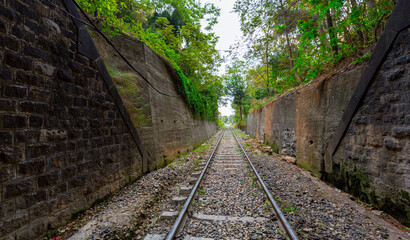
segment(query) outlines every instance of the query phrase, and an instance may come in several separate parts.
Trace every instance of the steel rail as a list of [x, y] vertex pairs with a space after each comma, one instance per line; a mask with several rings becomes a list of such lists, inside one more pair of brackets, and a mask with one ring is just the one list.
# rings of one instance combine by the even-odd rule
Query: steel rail
[[235, 132], [231, 129], [232, 133], [245, 156], [254, 173], [257, 177], [259, 182], [263, 189], [267, 197], [270, 202], [281, 225], [284, 229], [288, 236], [291, 240], [296, 240], [298, 239], [295, 233], [283, 214], [278, 205], [275, 201], [272, 195], [255, 168], [250, 159], [237, 138]]
[[182, 209], [179, 214], [177, 219], [169, 233], [166, 238], [166, 240], [170, 240], [174, 239], [174, 238], [177, 233], [183, 222], [189, 207], [204, 176], [209, 165], [219, 145], [224, 134], [225, 130], [223, 130], [223, 131], [217, 142], [215, 147], [208, 160], [205, 166], [191, 192]]

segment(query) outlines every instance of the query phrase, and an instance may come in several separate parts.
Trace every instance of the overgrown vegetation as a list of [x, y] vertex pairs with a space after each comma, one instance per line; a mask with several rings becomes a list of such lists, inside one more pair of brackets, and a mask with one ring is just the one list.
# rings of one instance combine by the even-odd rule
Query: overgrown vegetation
[[[240, 16], [241, 28], [244, 36], [241, 41], [231, 47], [232, 60], [223, 77], [217, 76], [216, 71], [221, 59], [215, 45], [218, 38], [211, 31], [216, 22], [220, 11], [212, 4], [203, 4], [195, 0], [77, 0], [95, 22], [97, 22], [107, 34], [117, 34], [121, 32], [131, 35], [144, 42], [156, 52], [166, 58], [177, 72], [179, 91], [196, 117], [213, 121], [217, 120], [218, 106], [224, 94], [228, 94], [233, 100], [233, 107], [236, 111], [235, 121], [239, 127], [245, 125], [248, 112], [262, 106], [274, 97], [311, 80], [321, 73], [330, 69], [348, 57], [355, 63], [362, 63], [371, 56], [365, 50], [376, 42], [383, 29], [388, 17], [394, 6], [396, 0], [264, 0], [260, 1], [244, 0], [237, 0], [233, 10]], [[205, 33], [201, 27], [201, 22], [207, 24]], [[244, 60], [238, 54], [245, 51]]]
[[[232, 61], [227, 70], [226, 77], [231, 81], [235, 81], [237, 85], [245, 85], [245, 96], [241, 98], [241, 102], [234, 101], [240, 96], [235, 94], [233, 107], [236, 111], [237, 120], [245, 118], [248, 111], [262, 106], [275, 96], [286, 92], [316, 77], [321, 73], [330, 69], [348, 57], [352, 59], [353, 63], [362, 63], [371, 56], [365, 50], [376, 42], [383, 29], [388, 17], [394, 6], [396, 0], [264, 0], [260, 1], [244, 0], [237, 0], [233, 10], [240, 16], [241, 28], [244, 36], [243, 40], [231, 48]], [[239, 60], [239, 53], [246, 51], [243, 60]]]
[[220, 11], [212, 4], [202, 5], [194, 0], [90, 0], [77, 0], [80, 5], [94, 21], [98, 23], [107, 34], [116, 34], [122, 32], [135, 37], [146, 44], [157, 53], [164, 57], [172, 64], [178, 75], [178, 90], [184, 98], [193, 114], [198, 118], [216, 121], [219, 98], [223, 95], [223, 87], [221, 78], [216, 75], [215, 70], [220, 60], [219, 54], [215, 47], [217, 38], [212, 32], [204, 33], [201, 29], [201, 20], [206, 20], [206, 29], [210, 31], [216, 22]]

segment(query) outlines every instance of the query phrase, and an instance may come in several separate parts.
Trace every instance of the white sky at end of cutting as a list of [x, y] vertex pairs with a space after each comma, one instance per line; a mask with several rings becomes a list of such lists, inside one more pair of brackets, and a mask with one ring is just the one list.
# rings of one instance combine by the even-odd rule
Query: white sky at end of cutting
[[231, 106], [231, 102], [229, 102], [228, 105], [224, 106], [220, 106], [219, 105], [218, 110], [221, 114], [221, 116], [229, 116], [234, 115], [234, 111], [232, 107]]
[[[214, 25], [212, 30], [219, 38], [215, 48], [220, 52], [221, 56], [226, 56], [225, 51], [239, 39], [242, 37], [242, 33], [240, 29], [240, 20], [238, 15], [233, 12], [233, 7], [236, 0], [199, 0], [203, 4], [208, 3], [212, 3], [216, 6], [220, 8], [220, 15], [218, 18], [218, 24]], [[225, 106], [219, 106], [218, 109], [222, 116], [229, 116], [234, 114], [234, 111], [231, 106], [231, 101]], [[222, 63], [218, 70], [219, 70], [219, 74], [223, 74], [226, 64]], [[203, 28], [207, 27], [205, 21], [201, 23]]]

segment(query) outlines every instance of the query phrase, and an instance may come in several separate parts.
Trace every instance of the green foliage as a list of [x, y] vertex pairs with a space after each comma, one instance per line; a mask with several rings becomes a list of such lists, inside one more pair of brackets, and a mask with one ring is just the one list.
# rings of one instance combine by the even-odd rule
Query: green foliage
[[371, 57], [371, 53], [367, 53], [369, 54], [366, 54], [356, 59], [351, 63], [353, 64], [358, 64], [363, 63], [363, 62]]
[[237, 123], [237, 127], [240, 127], [241, 124], [246, 126], [246, 118], [248, 110], [248, 101], [246, 93], [246, 82], [244, 77], [247, 72], [244, 72], [245, 66], [243, 61], [236, 60], [232, 65], [227, 67], [225, 74], [223, 77], [226, 88], [226, 93], [232, 100], [232, 107], [235, 111], [234, 120]]
[[316, 77], [321, 73], [333, 67], [347, 57], [352, 56], [357, 59], [352, 63], [361, 63], [371, 55], [364, 55], [363, 50], [376, 42], [383, 29], [389, 14], [393, 9], [395, 1], [385, 0], [279, 0], [262, 1], [237, 0], [235, 4], [234, 11], [240, 16], [242, 32], [245, 36], [246, 44], [250, 47], [246, 55], [247, 74], [246, 78], [248, 87], [247, 92], [254, 108], [270, 99], [274, 95], [282, 94], [299, 85], [307, 82]]
[[235, 127], [241, 129], [245, 128], [247, 125], [247, 123], [245, 119], [240, 120], [240, 119], [235, 118]]
[[194, 0], [151, 0], [79, 0], [78, 2], [89, 15], [102, 26], [104, 32], [115, 35], [122, 32], [135, 37], [139, 40], [144, 42], [157, 53], [166, 58], [176, 69], [178, 77], [178, 89], [183, 96], [193, 114], [199, 118], [215, 121], [217, 113], [219, 99], [224, 94], [221, 90], [221, 81], [215, 74], [215, 69], [220, 60], [219, 54], [215, 47], [217, 37], [212, 33], [204, 33], [201, 29], [201, 22], [205, 18], [208, 31], [215, 24], [220, 11], [213, 4], [202, 5]]
[[281, 209], [284, 211], [287, 212], [293, 212], [297, 209], [293, 207], [285, 207]]
[[181, 93], [195, 117], [207, 119], [212, 121], [215, 120], [215, 111], [213, 111], [212, 106], [205, 101], [203, 95], [199, 93], [199, 92], [192, 82], [185, 76], [180, 68], [175, 67], [178, 75], [178, 79], [177, 86], [179, 92]]
[[224, 121], [225, 123], [224, 119], [220, 118], [218, 118], [217, 123], [218, 128], [221, 129], [225, 128]]

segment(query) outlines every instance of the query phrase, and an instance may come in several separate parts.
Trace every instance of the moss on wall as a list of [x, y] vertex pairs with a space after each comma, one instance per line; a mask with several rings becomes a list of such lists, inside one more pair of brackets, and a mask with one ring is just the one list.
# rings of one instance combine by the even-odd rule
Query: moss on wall
[[391, 214], [406, 226], [410, 226], [410, 214], [409, 216], [410, 208], [409, 204], [410, 202], [410, 197], [408, 192], [402, 190], [393, 192], [380, 190], [376, 187], [369, 174], [358, 168], [357, 166], [353, 165], [348, 166], [343, 164], [338, 163], [333, 165], [333, 169], [331, 174], [325, 174], [323, 178], [340, 189], [353, 195], [358, 197], [361, 201], [372, 204], [382, 210]]
[[138, 128], [149, 126], [151, 125], [151, 121], [150, 116], [147, 116], [144, 112], [149, 108], [149, 104], [144, 104], [144, 100], [139, 92], [138, 85], [138, 78], [136, 74], [128, 72], [121, 71], [114, 67], [108, 67], [108, 70], [114, 82], [121, 97], [134, 125]]
[[317, 168], [312, 168], [312, 167], [308, 165], [303, 162], [301, 162], [297, 161], [297, 165], [308, 171], [309, 171], [316, 177], [320, 179], [322, 178], [322, 172], [316, 169]]
[[409, 207], [410, 200], [409, 193], [405, 191], [402, 190], [395, 193], [384, 194], [384, 201], [380, 208], [384, 211], [389, 213], [393, 215], [398, 220], [405, 225], [405, 226], [410, 227], [410, 205]]

